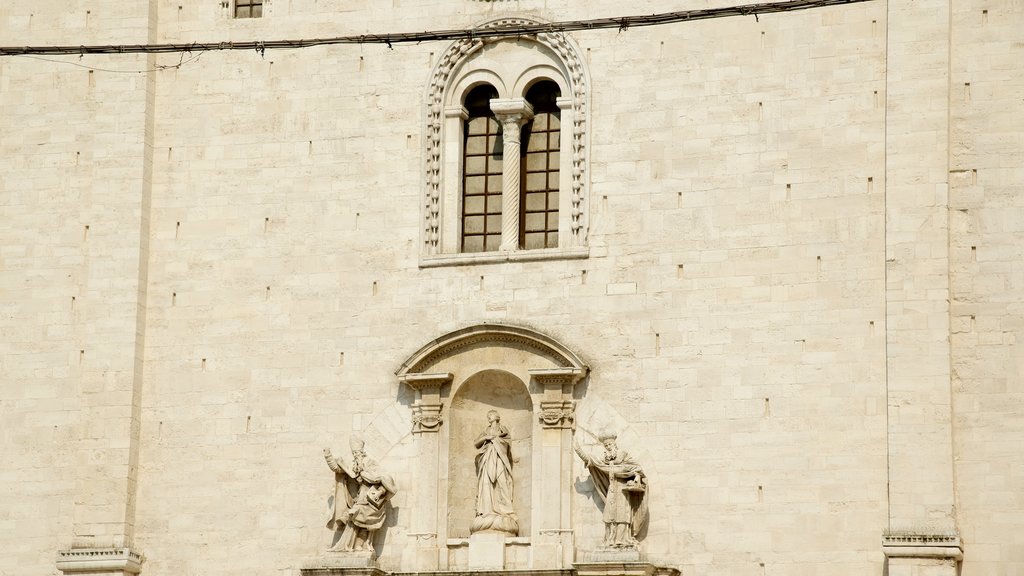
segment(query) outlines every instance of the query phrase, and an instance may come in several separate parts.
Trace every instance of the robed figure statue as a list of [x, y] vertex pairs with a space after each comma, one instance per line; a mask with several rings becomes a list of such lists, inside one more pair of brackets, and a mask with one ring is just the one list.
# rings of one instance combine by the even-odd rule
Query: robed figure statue
[[340, 538], [330, 550], [335, 551], [364, 551], [373, 552], [372, 540], [375, 532], [382, 527], [386, 519], [386, 503], [397, 491], [393, 478], [379, 470], [377, 463], [365, 455], [363, 441], [355, 438], [350, 441], [352, 460], [351, 466], [341, 458], [332, 457], [330, 449], [324, 449], [324, 456], [329, 466], [335, 473], [335, 492], [332, 512], [327, 524], [328, 528], [341, 531]]
[[574, 438], [574, 449], [587, 467], [599, 498], [604, 503], [603, 518], [605, 529], [603, 547], [617, 549], [634, 549], [638, 543], [637, 538], [646, 526], [649, 518], [647, 500], [647, 479], [640, 465], [626, 452], [618, 449], [615, 434], [603, 434], [598, 438], [605, 450], [602, 457], [595, 457], [586, 453]]
[[471, 532], [494, 531], [506, 533], [514, 536], [518, 535], [518, 522], [513, 505], [513, 485], [511, 449], [508, 429], [500, 423], [500, 416], [497, 411], [492, 410], [487, 413], [488, 424], [475, 441], [475, 446], [478, 450], [475, 460], [477, 479], [476, 515], [471, 524]]

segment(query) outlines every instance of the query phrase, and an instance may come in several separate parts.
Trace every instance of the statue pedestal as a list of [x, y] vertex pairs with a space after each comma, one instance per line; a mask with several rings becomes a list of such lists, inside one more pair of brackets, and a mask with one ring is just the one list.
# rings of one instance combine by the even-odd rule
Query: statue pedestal
[[468, 558], [470, 570], [504, 570], [506, 533], [490, 531], [473, 533], [469, 539], [469, 551]]
[[597, 550], [585, 551], [581, 551], [582, 559], [584, 563], [639, 563], [641, 558], [639, 550], [635, 548], [602, 548]]
[[327, 551], [308, 563], [301, 570], [302, 576], [384, 576], [385, 573], [376, 567], [376, 562], [371, 551], [354, 551], [350, 552], [334, 551]]

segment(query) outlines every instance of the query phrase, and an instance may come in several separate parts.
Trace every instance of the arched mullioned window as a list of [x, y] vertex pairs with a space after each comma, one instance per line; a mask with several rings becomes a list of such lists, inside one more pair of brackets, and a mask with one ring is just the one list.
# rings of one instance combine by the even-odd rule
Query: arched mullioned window
[[[587, 257], [588, 174], [587, 153], [587, 79], [581, 54], [566, 34], [554, 32], [514, 38], [487, 38], [485, 31], [480, 37], [454, 42], [438, 59], [427, 92], [423, 266], [496, 261]], [[483, 25], [479, 28], [533, 22], [524, 19], [504, 18]]]

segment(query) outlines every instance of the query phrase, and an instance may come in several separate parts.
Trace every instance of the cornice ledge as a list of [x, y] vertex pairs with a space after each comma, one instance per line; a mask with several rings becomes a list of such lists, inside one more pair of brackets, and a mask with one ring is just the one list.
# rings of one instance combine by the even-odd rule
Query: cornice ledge
[[141, 570], [141, 565], [144, 559], [141, 553], [135, 551], [128, 547], [111, 547], [107, 548], [75, 548], [57, 551], [56, 568], [65, 574], [81, 574], [108, 571], [119, 571], [132, 574], [138, 574]]
[[950, 533], [902, 532], [888, 532], [883, 534], [882, 549], [886, 558], [926, 558], [962, 560], [963, 554], [961, 541], [958, 535]]

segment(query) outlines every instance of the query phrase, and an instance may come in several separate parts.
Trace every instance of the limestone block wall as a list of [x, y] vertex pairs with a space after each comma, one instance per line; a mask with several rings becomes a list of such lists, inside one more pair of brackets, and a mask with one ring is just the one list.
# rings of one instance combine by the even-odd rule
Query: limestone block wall
[[[147, 81], [145, 56], [91, 57], [87, 64], [107, 71], [85, 69], [77, 58], [4, 58], [0, 63], [0, 283], [0, 417], [3, 433], [0, 445], [0, 574], [52, 574], [56, 550], [67, 546], [120, 544], [131, 539], [137, 415], [133, 410], [134, 387], [141, 382], [139, 315], [145, 288], [144, 268], [148, 209], [144, 173]], [[16, 0], [0, 9], [0, 44], [102, 43], [116, 41], [145, 42], [149, 35], [147, 3], [31, 2]]]
[[1024, 571], [1024, 545], [1020, 528], [1024, 510], [1021, 494], [1021, 413], [1023, 356], [1020, 347], [1024, 293], [1020, 260], [1024, 244], [1024, 201], [1022, 183], [1024, 117], [1020, 112], [1024, 89], [1024, 45], [1005, 40], [1004, 31], [1024, 27], [1024, 9], [1012, 2], [982, 3], [956, 4], [952, 17], [952, 38], [950, 96], [950, 248], [952, 383], [954, 406], [953, 430], [958, 518], [965, 549], [964, 573], [991, 575]]
[[[591, 375], [576, 386], [578, 434], [587, 439], [603, 425], [619, 427], [620, 445], [646, 465], [653, 515], [643, 549], [648, 560], [696, 574], [882, 574], [881, 533], [898, 519], [902, 528], [937, 510], [962, 532], [971, 569], [994, 575], [1019, 564], [1019, 428], [1012, 416], [1020, 363], [1014, 345], [1019, 316], [1020, 158], [1018, 7], [1007, 2], [965, 4], [937, 17], [914, 3], [875, 1], [841, 7], [655, 27], [573, 33], [589, 69], [589, 258], [421, 268], [425, 88], [443, 44], [338, 46], [282, 51], [63, 58], [108, 70], [152, 70], [128, 75], [17, 58], [0, 58], [0, 394], [3, 431], [0, 543], [0, 574], [54, 574], [53, 553], [73, 542], [131, 541], [147, 556], [143, 574], [294, 574], [330, 543], [327, 499], [334, 486], [320, 449], [343, 453], [356, 432], [400, 486], [380, 550], [383, 569], [404, 570], [419, 529], [410, 484], [419, 463], [411, 430], [412, 392], [394, 374], [409, 355], [446, 332], [489, 321], [527, 326], [553, 337], [586, 360]], [[0, 44], [279, 39], [466, 27], [505, 13], [558, 20], [665, 11], [661, 2], [466, 2], [270, 1], [261, 19], [234, 20], [221, 2], [156, 0], [146, 4], [22, 2], [0, 12]], [[581, 550], [599, 545], [602, 519], [577, 461], [572, 524]], [[947, 432], [952, 400], [952, 436], [922, 456], [914, 438]], [[934, 479], [934, 490], [914, 491], [917, 477]], [[922, 227], [921, 206], [937, 216]]]
[[[868, 4], [836, 10], [576, 36], [592, 74], [590, 259], [419, 269], [423, 98], [433, 58], [444, 46], [336, 47], [277, 53], [213, 53], [158, 79], [150, 283], [144, 403], [139, 545], [149, 554], [148, 573], [277, 571], [287, 573], [330, 542], [322, 523], [330, 478], [318, 452], [326, 444], [340, 451], [353, 431], [367, 430], [370, 454], [391, 465], [401, 484], [411, 463], [408, 389], [399, 388], [392, 373], [408, 354], [447, 331], [488, 320], [524, 324], [553, 336], [587, 358], [593, 374], [581, 390], [581, 412], [599, 414], [586, 403], [610, 407], [626, 428], [623, 444], [650, 467], [654, 516], [645, 546], [652, 561], [739, 574], [765, 567], [807, 574], [828, 562], [845, 570], [880, 569], [877, 539], [885, 520], [883, 244], [884, 9]], [[178, 19], [161, 20], [161, 37], [167, 41], [222, 34], [235, 38], [324, 34], [318, 20], [338, 21], [334, 8], [276, 4], [262, 21], [231, 21], [209, 6], [185, 5]], [[398, 6], [346, 13], [346, 21], [387, 28], [400, 13], [407, 27], [443, 28], [480, 20], [501, 10], [497, 4], [435, 5], [422, 12]], [[412, 523], [408, 486], [396, 497], [397, 523], [387, 530], [381, 565], [399, 568]], [[600, 537], [600, 515], [585, 491], [576, 500], [580, 546], [594, 548]], [[558, 9], [520, 6], [528, 15], [584, 16], [579, 6]]]

